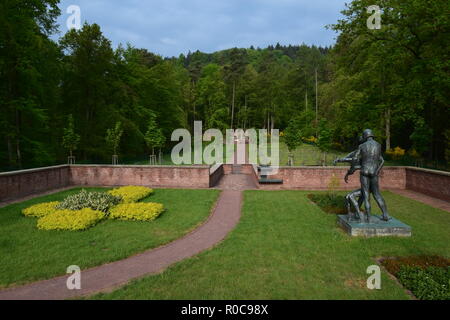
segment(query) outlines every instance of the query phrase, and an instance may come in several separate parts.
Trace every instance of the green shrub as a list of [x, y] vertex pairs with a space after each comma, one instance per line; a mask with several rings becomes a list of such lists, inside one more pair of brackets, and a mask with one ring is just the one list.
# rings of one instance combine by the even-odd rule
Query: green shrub
[[381, 263], [391, 274], [396, 275], [400, 270], [402, 266], [418, 267], [422, 269], [425, 269], [429, 267], [440, 267], [445, 268], [450, 267], [450, 260], [446, 258], [440, 256], [432, 255], [419, 255], [415, 256], [397, 257], [386, 258], [381, 261]]
[[80, 210], [86, 208], [90, 208], [97, 211], [107, 212], [110, 208], [120, 203], [122, 199], [121, 197], [112, 195], [106, 192], [87, 192], [86, 190], [82, 190], [82, 191], [74, 195], [68, 197], [57, 206], [56, 208], [60, 210]]
[[159, 203], [127, 203], [123, 204], [120, 204], [111, 209], [109, 217], [111, 219], [127, 220], [142, 221], [152, 221], [156, 219], [164, 210], [164, 206]]
[[335, 214], [347, 214], [347, 211], [345, 207], [345, 197], [334, 192], [327, 192], [329, 193], [317, 194], [308, 194], [308, 198], [320, 207], [324, 211], [328, 213]]
[[100, 211], [96, 211], [89, 208], [85, 208], [80, 210], [62, 210], [56, 211], [43, 217], [38, 220], [37, 225], [38, 229], [43, 230], [61, 230], [80, 231], [85, 230], [93, 226], [106, 217], [106, 213]]
[[153, 191], [153, 190], [149, 188], [141, 186], [125, 186], [108, 191], [108, 193], [114, 196], [117, 196], [122, 198], [122, 203], [133, 203], [143, 199], [147, 197], [154, 192]]
[[425, 269], [413, 266], [402, 266], [396, 276], [402, 284], [414, 294], [418, 299], [425, 300], [450, 300], [450, 267], [445, 268], [439, 267], [429, 267]]
[[397, 147], [392, 149], [390, 149], [386, 151], [387, 160], [388, 159], [399, 160], [405, 156], [405, 149], [399, 148], [401, 147]]
[[56, 211], [57, 211], [56, 207], [60, 203], [56, 201], [57, 202], [50, 202], [38, 204], [34, 205], [23, 210], [22, 211], [23, 214], [28, 217], [35, 217], [39, 218], [55, 212]]

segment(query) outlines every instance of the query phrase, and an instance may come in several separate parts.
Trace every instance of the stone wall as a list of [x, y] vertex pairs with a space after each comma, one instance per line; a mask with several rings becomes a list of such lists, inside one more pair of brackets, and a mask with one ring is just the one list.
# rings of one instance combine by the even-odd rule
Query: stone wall
[[[17, 199], [35, 194], [71, 186], [110, 186], [141, 185], [155, 187], [178, 188], [208, 188], [216, 186], [224, 174], [231, 174], [233, 165], [201, 166], [119, 166], [97, 165], [63, 165], [59, 166], [4, 173], [0, 173], [0, 202]], [[450, 173], [410, 167], [384, 167], [381, 173], [380, 183], [381, 189], [407, 189], [445, 200], [450, 202]], [[338, 189], [347, 190], [359, 188], [359, 171], [350, 177], [348, 185], [343, 180], [348, 167], [280, 167], [278, 173], [268, 178], [283, 179], [283, 185], [259, 185], [259, 189], [288, 189], [323, 190], [328, 188], [333, 176], [339, 181]], [[258, 174], [255, 166], [248, 164], [241, 166], [241, 173], [250, 175], [258, 186]]]
[[406, 189], [412, 190], [418, 192], [437, 198], [448, 201], [450, 201], [450, 172], [446, 172], [410, 167], [406, 167]]
[[69, 186], [70, 180], [70, 168], [67, 164], [66, 165], [58, 166], [12, 172], [0, 173], [0, 201], [6, 201], [28, 196], [34, 194]]
[[209, 166], [116, 166], [94, 165], [77, 165], [70, 167], [71, 177], [70, 181], [71, 185], [88, 186], [114, 186], [137, 185], [156, 187], [177, 188], [210, 188], [210, 170]]
[[209, 182], [210, 180], [209, 186], [211, 187], [215, 187], [220, 181], [224, 174], [224, 166], [220, 164], [216, 164], [210, 168], [210, 177]]
[[31, 195], [66, 187], [73, 186], [112, 186], [141, 185], [155, 187], [178, 188], [210, 188], [210, 170], [209, 166], [118, 166], [96, 165], [63, 165], [61, 166], [50, 167], [28, 170], [24, 170], [4, 173], [0, 173], [0, 202], [17, 199]]
[[[349, 184], [344, 183], [344, 177], [349, 167], [342, 167], [338, 166], [336, 167], [280, 167], [277, 174], [267, 177], [271, 179], [282, 179], [284, 184], [276, 185], [261, 185], [260, 189], [293, 189], [316, 190], [324, 190], [328, 188], [333, 177], [335, 177], [339, 184], [337, 189], [348, 190], [356, 189], [360, 187], [359, 172], [357, 172], [349, 178]], [[383, 189], [405, 189], [406, 186], [405, 167], [386, 167], [382, 169], [380, 176], [380, 187]]]

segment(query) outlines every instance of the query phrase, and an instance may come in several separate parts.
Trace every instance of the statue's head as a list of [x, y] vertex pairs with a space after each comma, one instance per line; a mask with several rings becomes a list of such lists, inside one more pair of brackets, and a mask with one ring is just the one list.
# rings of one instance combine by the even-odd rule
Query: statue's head
[[363, 136], [358, 136], [358, 143], [361, 144], [364, 142]]
[[373, 139], [375, 136], [372, 130], [370, 129], [366, 129], [367, 130], [364, 130], [363, 135], [363, 139], [365, 142], [368, 138], [372, 137]]

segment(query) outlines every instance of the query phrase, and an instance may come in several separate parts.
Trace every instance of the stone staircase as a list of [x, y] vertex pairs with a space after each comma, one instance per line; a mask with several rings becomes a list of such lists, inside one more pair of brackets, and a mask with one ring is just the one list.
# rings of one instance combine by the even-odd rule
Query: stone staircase
[[269, 178], [270, 175], [269, 174], [274, 170], [269, 166], [258, 166], [259, 180], [259, 184], [283, 184], [283, 180], [281, 179], [277, 179]]

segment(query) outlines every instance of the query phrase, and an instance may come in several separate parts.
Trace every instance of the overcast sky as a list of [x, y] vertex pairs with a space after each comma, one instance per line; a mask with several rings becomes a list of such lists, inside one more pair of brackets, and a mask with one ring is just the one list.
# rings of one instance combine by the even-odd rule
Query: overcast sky
[[181, 53], [199, 50], [205, 52], [210, 52], [235, 47], [262, 47], [279, 42], [283, 44], [313, 44], [326, 46], [334, 43], [336, 35], [333, 31], [325, 29], [326, 25], [334, 23], [341, 17], [340, 12], [348, 0], [180, 0], [62, 0], [60, 6], [62, 14], [59, 19], [61, 36], [67, 31], [66, 21], [69, 16], [66, 11], [70, 5], [78, 5], [81, 10], [81, 20], [99, 24], [106, 37], [112, 41], [114, 48], [120, 43], [130, 42], [135, 47], [144, 48], [163, 56], [177, 56]]

